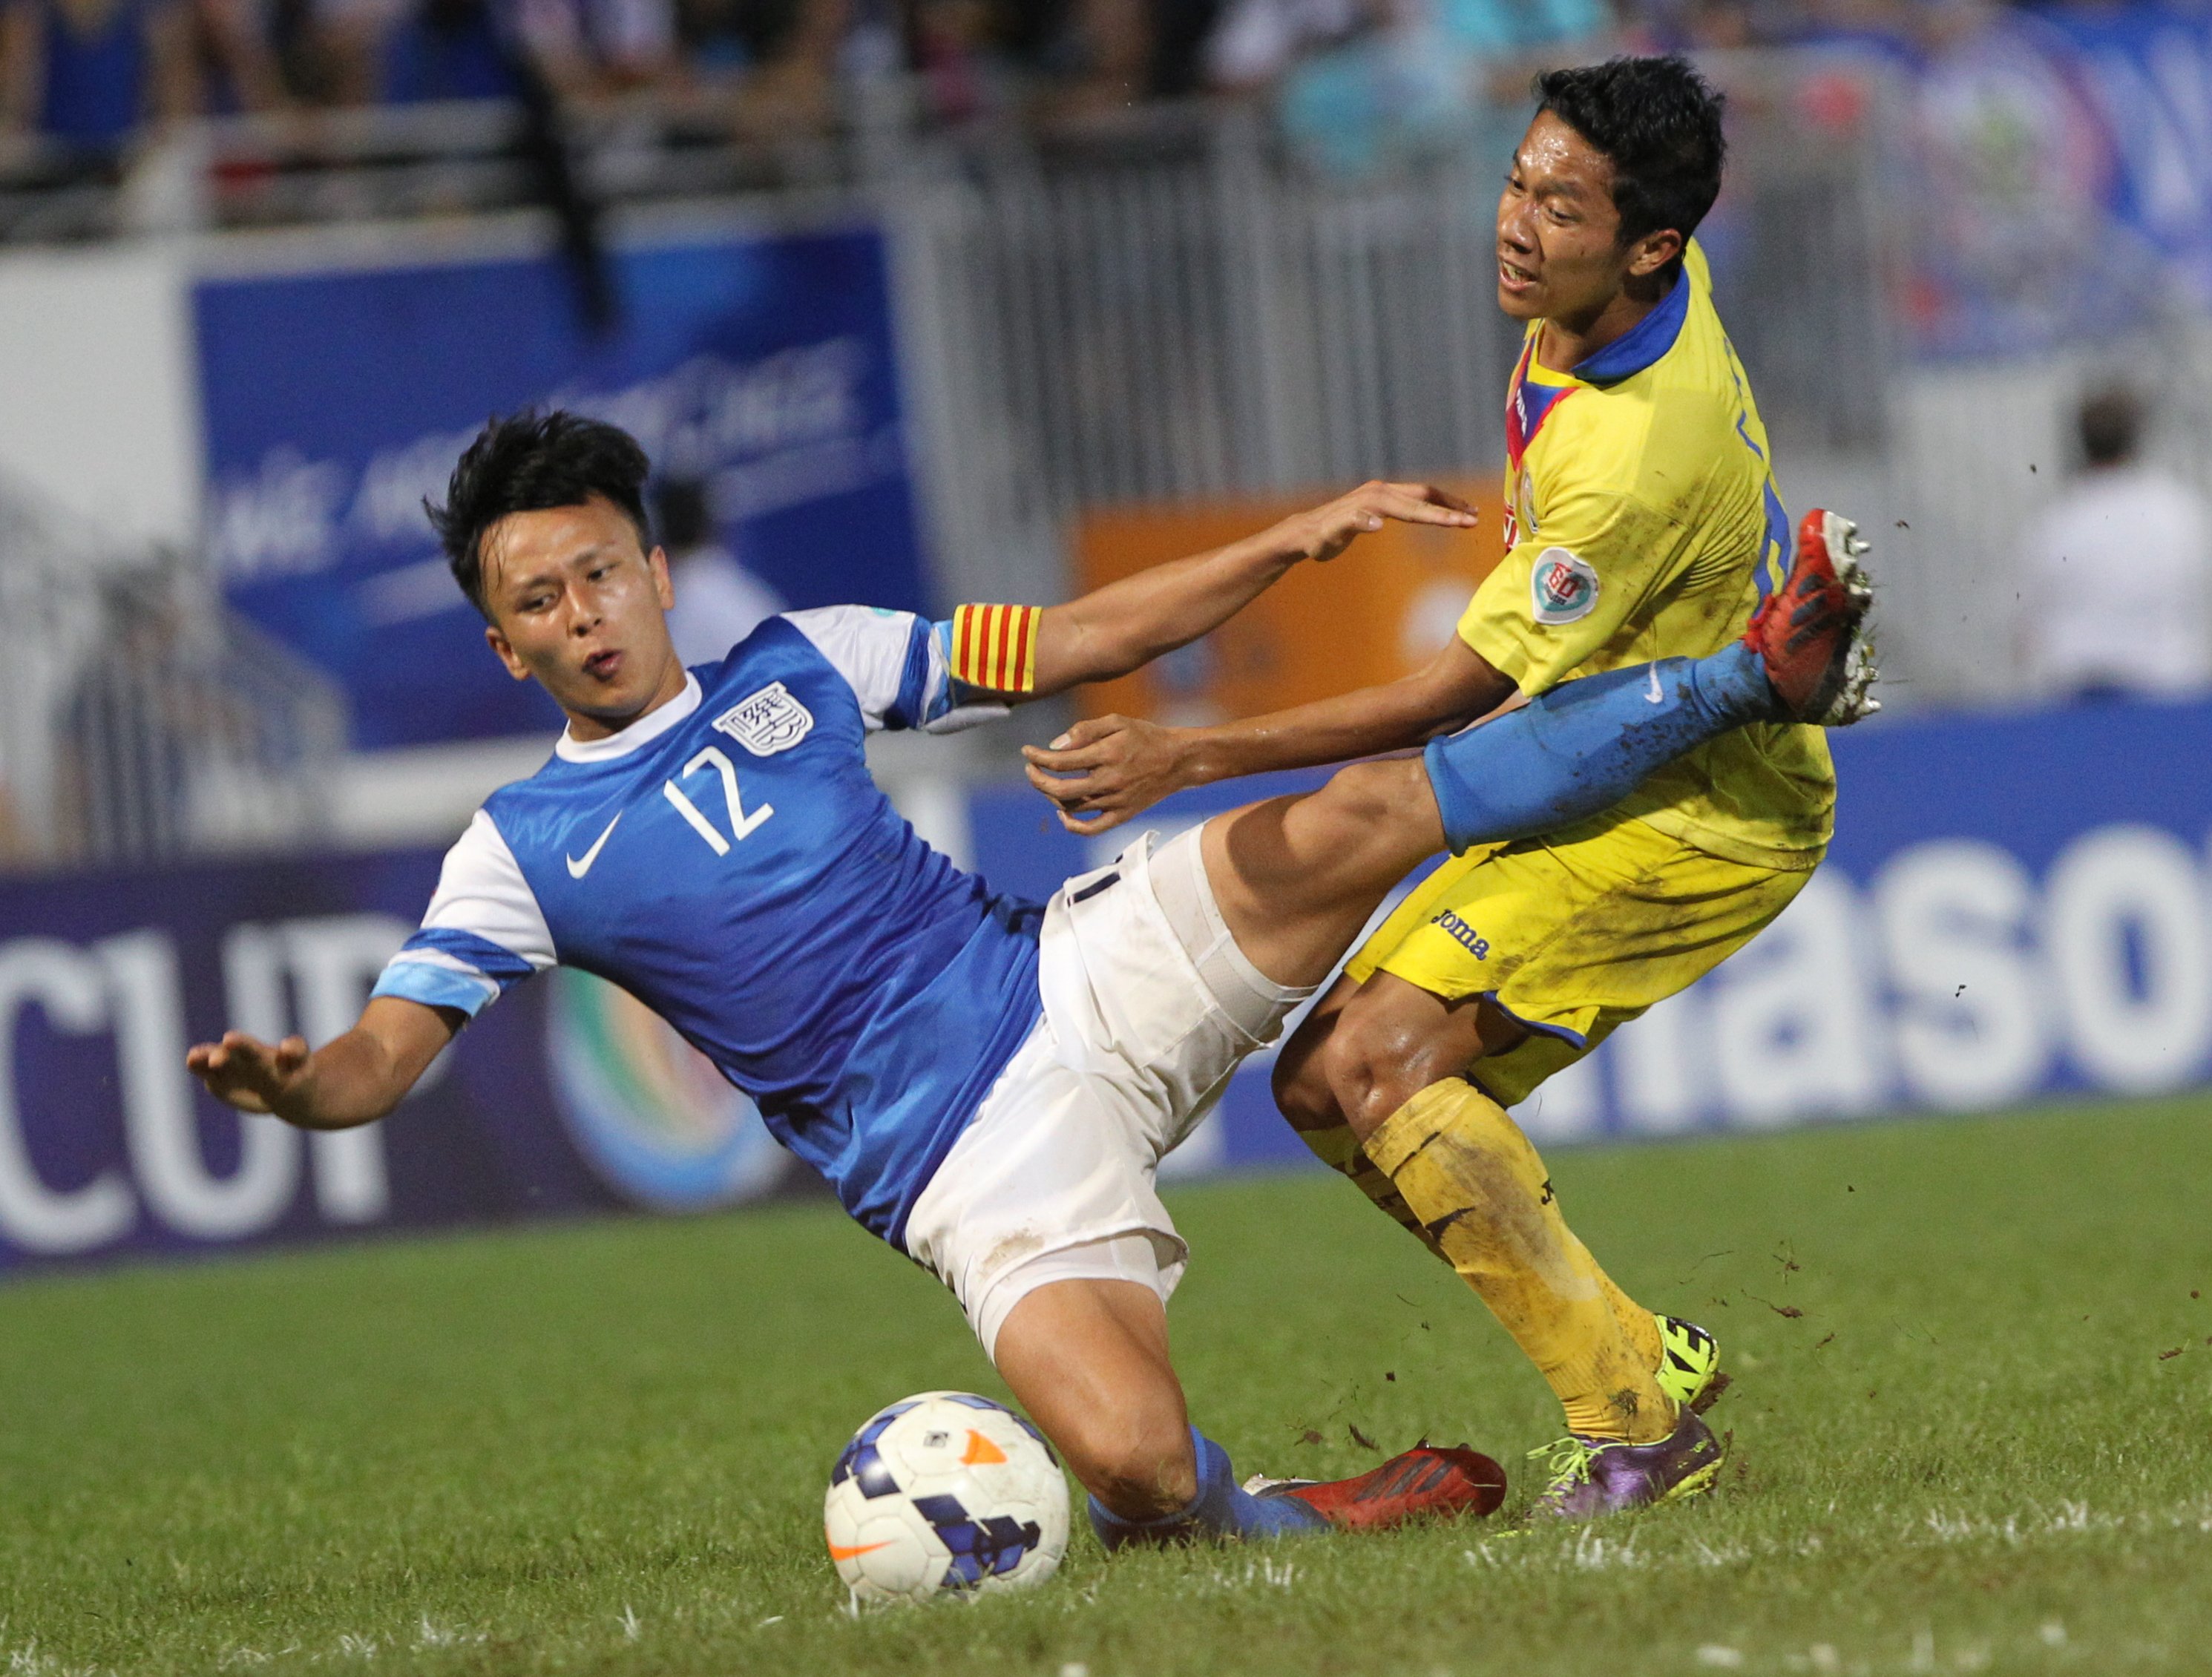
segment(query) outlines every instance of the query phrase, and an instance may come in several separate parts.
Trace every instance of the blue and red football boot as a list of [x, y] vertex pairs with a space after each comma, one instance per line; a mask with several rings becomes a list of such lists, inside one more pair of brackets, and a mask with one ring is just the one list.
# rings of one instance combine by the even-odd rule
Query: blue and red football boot
[[1263, 1498], [1290, 1498], [1304, 1503], [1340, 1528], [1352, 1530], [1386, 1529], [1416, 1520], [1487, 1516], [1501, 1505], [1507, 1490], [1504, 1472], [1495, 1461], [1467, 1447], [1434, 1447], [1424, 1443], [1389, 1460], [1364, 1474], [1340, 1480], [1272, 1480], [1255, 1475], [1243, 1485], [1247, 1492]]
[[1798, 721], [1828, 726], [1846, 726], [1880, 709], [1870, 691], [1878, 677], [1867, 619], [1872, 598], [1871, 584], [1859, 558], [1869, 550], [1850, 519], [1815, 507], [1801, 520], [1790, 572], [1751, 617], [1743, 639], [1759, 655], [1771, 686], [1788, 713]]

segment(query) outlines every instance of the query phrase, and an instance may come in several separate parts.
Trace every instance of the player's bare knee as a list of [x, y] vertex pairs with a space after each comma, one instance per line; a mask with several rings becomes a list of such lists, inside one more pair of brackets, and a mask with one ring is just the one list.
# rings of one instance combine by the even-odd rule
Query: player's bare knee
[[1413, 1038], [1390, 1021], [1377, 1023], [1353, 1018], [1348, 1013], [1323, 1050], [1324, 1072], [1334, 1103], [1356, 1135], [1364, 1141], [1422, 1089], [1463, 1068], [1442, 1060], [1431, 1047]]
[[1279, 1060], [1271, 1077], [1273, 1092], [1279, 1110], [1293, 1128], [1304, 1134], [1334, 1129], [1345, 1121], [1333, 1088], [1316, 1060], [1290, 1066]]
[[1326, 1052], [1330, 1033], [1325, 1029], [1317, 1029], [1310, 1018], [1285, 1045], [1271, 1071], [1271, 1088], [1279, 1109], [1295, 1129], [1306, 1132], [1334, 1128], [1344, 1121], [1326, 1070]]
[[1328, 1087], [1330, 1100], [1363, 1142], [1381, 1121], [1371, 1109], [1376, 1097], [1376, 1081], [1379, 1069], [1355, 1034], [1340, 1030], [1328, 1045], [1322, 1055], [1322, 1072]]
[[1407, 765], [1402, 761], [1389, 760], [1350, 764], [1336, 772], [1316, 796], [1326, 800], [1332, 813], [1342, 818], [1349, 832], [1373, 831], [1390, 820], [1406, 799]]

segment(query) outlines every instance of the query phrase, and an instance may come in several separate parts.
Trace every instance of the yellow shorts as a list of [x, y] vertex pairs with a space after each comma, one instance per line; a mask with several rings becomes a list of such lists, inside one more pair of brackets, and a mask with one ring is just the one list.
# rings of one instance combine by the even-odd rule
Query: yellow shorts
[[1753, 938], [1791, 901], [1810, 875], [1816, 854], [1801, 872], [1721, 859], [1637, 819], [1607, 816], [1558, 833], [1478, 848], [1448, 860], [1411, 893], [1346, 967], [1357, 982], [1384, 971], [1449, 1000], [1482, 995], [1529, 1030], [1514, 1048], [1484, 1057], [1470, 1074], [1492, 1097], [1510, 1108], [1645, 1009], [1686, 987]]

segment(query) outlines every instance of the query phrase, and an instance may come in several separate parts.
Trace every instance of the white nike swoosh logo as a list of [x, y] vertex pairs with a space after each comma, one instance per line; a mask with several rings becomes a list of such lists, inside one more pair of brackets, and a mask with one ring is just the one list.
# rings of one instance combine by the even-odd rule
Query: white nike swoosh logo
[[1649, 689], [1645, 696], [1648, 702], [1657, 704], [1663, 702], [1664, 697], [1657, 670], [1655, 665], [1649, 671]]
[[563, 855], [572, 879], [581, 879], [590, 870], [621, 818], [619, 811], [580, 860]]

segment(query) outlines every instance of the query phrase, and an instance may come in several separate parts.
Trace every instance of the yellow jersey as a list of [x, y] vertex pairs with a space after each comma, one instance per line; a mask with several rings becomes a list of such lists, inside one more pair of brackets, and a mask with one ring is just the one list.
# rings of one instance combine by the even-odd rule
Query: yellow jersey
[[[1457, 630], [1470, 647], [1531, 696], [1575, 677], [1671, 656], [1704, 657], [1741, 636], [1752, 611], [1787, 574], [1791, 529], [1772, 479], [1769, 444], [1742, 368], [1716, 314], [1704, 252], [1692, 241], [1674, 288], [1634, 329], [1564, 374], [1541, 367], [1535, 357], [1543, 323], [1531, 323], [1506, 404], [1508, 554], [1473, 598]], [[1656, 773], [1616, 809], [1711, 854], [1793, 871], [1814, 866], [1832, 833], [1835, 780], [1821, 730], [1796, 724], [1758, 724], [1722, 736]]]

